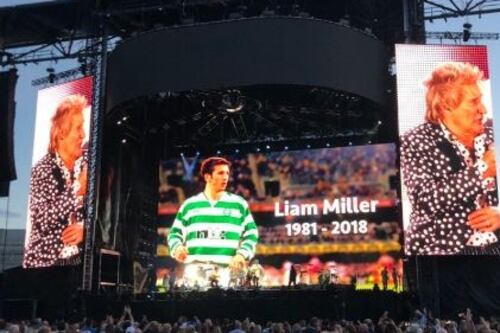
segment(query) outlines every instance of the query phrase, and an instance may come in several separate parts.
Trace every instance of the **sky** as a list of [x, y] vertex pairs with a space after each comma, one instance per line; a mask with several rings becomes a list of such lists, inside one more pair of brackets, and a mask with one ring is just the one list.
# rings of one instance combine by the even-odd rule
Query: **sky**
[[[36, 65], [18, 66], [18, 73], [19, 77], [16, 89], [16, 100], [17, 104], [16, 113], [14, 145], [16, 166], [18, 179], [12, 182], [10, 196], [6, 198], [0, 198], [0, 229], [25, 229], [28, 200], [29, 182], [33, 148], [33, 137], [35, 117], [37, 90], [41, 87], [32, 87], [32, 80], [47, 76], [46, 67], [54, 67], [57, 73], [78, 66], [76, 61], [60, 61], [56, 63], [43, 63]], [[427, 23], [425, 28], [429, 31], [462, 31], [462, 25], [467, 21], [472, 24], [472, 32], [489, 32], [500, 33], [500, 13], [483, 15], [482, 18], [474, 17], [450, 19], [446, 22], [442, 20], [436, 20], [432, 23]], [[496, 40], [490, 41], [478, 41], [478, 45], [488, 45], [488, 53], [492, 88], [494, 117], [496, 120], [495, 127], [497, 142], [500, 142], [500, 41]], [[26, 0], [0, 0], [0, 7], [6, 6], [40, 2], [45, 0], [32, 1]], [[439, 41], [432, 40], [428, 43], [439, 44]], [[444, 43], [453, 44], [453, 41], [444, 41]], [[469, 45], [474, 45], [475, 41], [469, 41]]]

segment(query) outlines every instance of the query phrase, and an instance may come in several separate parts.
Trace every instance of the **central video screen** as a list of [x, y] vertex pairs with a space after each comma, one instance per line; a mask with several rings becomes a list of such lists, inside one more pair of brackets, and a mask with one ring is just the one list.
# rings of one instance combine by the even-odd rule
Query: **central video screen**
[[[180, 156], [162, 161], [160, 167], [158, 247], [157, 252], [157, 286], [161, 288], [190, 288], [202, 290], [212, 287], [230, 288], [275, 287], [302, 285], [327, 286], [331, 284], [355, 285], [359, 289], [401, 289], [402, 264], [401, 257], [401, 230], [397, 211], [396, 148], [394, 144], [373, 145], [254, 153], [216, 156], [215, 160], [222, 158], [231, 163], [210, 169], [202, 164], [212, 156]], [[209, 197], [214, 188], [224, 192], [216, 199]]]

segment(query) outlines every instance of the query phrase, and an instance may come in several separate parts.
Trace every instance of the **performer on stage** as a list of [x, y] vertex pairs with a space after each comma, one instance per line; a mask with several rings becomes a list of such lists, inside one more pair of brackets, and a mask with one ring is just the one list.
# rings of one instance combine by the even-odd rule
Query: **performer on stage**
[[[258, 230], [249, 209], [249, 205], [242, 197], [225, 191], [229, 180], [230, 170], [230, 162], [223, 158], [217, 157], [211, 157], [202, 162], [200, 172], [206, 184], [204, 191], [188, 199], [181, 205], [167, 238], [171, 256], [180, 262], [184, 262], [188, 265], [195, 264], [201, 264], [209, 262], [236, 270], [243, 269], [249, 260], [254, 256], [258, 238]], [[220, 282], [226, 287], [229, 282], [229, 271], [226, 278], [221, 276]], [[186, 271], [190, 270], [186, 266]]]
[[29, 210], [31, 227], [25, 252], [23, 264], [24, 268], [45, 267], [56, 265], [67, 265], [80, 263], [80, 249], [78, 245], [83, 241], [83, 199], [87, 189], [87, 165], [84, 154], [84, 110], [88, 105], [86, 98], [80, 95], [73, 95], [64, 99], [58, 106], [52, 121], [50, 132], [50, 140], [48, 151], [44, 157], [38, 161], [32, 169], [30, 189]]
[[394, 266], [392, 270], [392, 278], [394, 286], [394, 290], [397, 291], [398, 291], [399, 287], [399, 277], [398, 272], [396, 266]]
[[254, 259], [248, 269], [251, 273], [250, 285], [253, 287], [258, 288], [260, 285], [260, 281], [264, 274], [264, 270], [258, 259]]
[[292, 283], [295, 287], [297, 284], [297, 270], [299, 269], [299, 265], [296, 265], [292, 263], [290, 266], [289, 274], [289, 278], [288, 287], [291, 287]]
[[219, 286], [219, 281], [220, 277], [219, 266], [215, 266], [209, 276], [210, 287], [214, 288], [218, 288]]
[[330, 284], [331, 280], [331, 273], [329, 268], [328, 267], [324, 267], [326, 268], [323, 268], [319, 275], [319, 282], [321, 289], [326, 289], [326, 287]]
[[383, 270], [381, 272], [382, 282], [383, 290], [386, 291], [388, 287], [389, 276], [389, 272], [386, 266], [384, 266]]
[[483, 74], [477, 67], [467, 63], [449, 62], [438, 66], [426, 82], [426, 112], [425, 123], [405, 133], [401, 139], [401, 165], [404, 181], [412, 208], [409, 226], [406, 231], [405, 249], [407, 254], [443, 255], [460, 254], [500, 254], [500, 250], [497, 231], [500, 227], [500, 216], [496, 186], [496, 172], [492, 123], [485, 118], [486, 109], [483, 104], [480, 86]]

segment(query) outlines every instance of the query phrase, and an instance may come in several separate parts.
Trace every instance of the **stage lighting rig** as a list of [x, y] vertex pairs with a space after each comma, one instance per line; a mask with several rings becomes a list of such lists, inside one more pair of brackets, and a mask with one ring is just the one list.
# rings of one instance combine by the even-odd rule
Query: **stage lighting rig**
[[48, 80], [50, 84], [52, 84], [56, 81], [55, 80], [56, 77], [54, 68], [50, 67], [45, 70], [48, 72]]
[[[429, 32], [425, 32], [425, 36], [426, 40], [433, 39], [439, 40], [441, 43], [445, 40], [452, 40], [456, 43], [463, 41], [465, 42], [465, 36], [464, 32], [452, 32], [448, 31], [444, 32], [436, 32], [433, 31]], [[500, 36], [500, 33], [482, 32], [471, 32], [469, 28], [468, 39], [476, 41], [481, 40], [499, 40]]]
[[480, 19], [483, 14], [491, 14], [500, 12], [500, 1], [496, 0], [469, 0], [465, 1], [445, 0], [438, 1], [434, 0], [423, 0], [424, 8], [424, 15], [423, 19], [431, 22], [435, 19], [443, 19], [452, 18], [478, 15]]
[[463, 40], [464, 42], [468, 42], [471, 36], [472, 23], [467, 22], [463, 24]]
[[0, 65], [2, 66], [6, 66], [4, 65], [10, 64], [13, 56], [13, 54], [9, 52], [1, 50], [0, 53]]
[[222, 109], [229, 113], [233, 114], [242, 111], [245, 106], [246, 102], [246, 98], [242, 95], [240, 91], [235, 89], [236, 90], [231, 90], [227, 91], [227, 93], [222, 96], [221, 105]]

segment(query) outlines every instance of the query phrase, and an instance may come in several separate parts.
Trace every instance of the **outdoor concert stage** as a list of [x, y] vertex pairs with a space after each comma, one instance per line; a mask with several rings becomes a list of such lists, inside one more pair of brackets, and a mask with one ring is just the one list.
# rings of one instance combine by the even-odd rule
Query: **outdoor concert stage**
[[[101, 53], [102, 73], [96, 70], [94, 82], [94, 109], [89, 146], [89, 184], [82, 266], [74, 268], [42, 268], [8, 278], [4, 290], [26, 287], [24, 291], [5, 298], [34, 298], [38, 300], [38, 316], [49, 318], [83, 314], [99, 317], [109, 311], [121, 315], [122, 305], [131, 302], [135, 315], [150, 314], [152, 318], [174, 319], [180, 314], [214, 317], [277, 319], [302, 319], [313, 315], [340, 318], [377, 317], [388, 309], [395, 318], [407, 313], [409, 295], [390, 292], [355, 291], [338, 285], [321, 290], [315, 288], [319, 272], [338, 265], [344, 283], [355, 276], [372, 285], [380, 283], [380, 271], [388, 266], [400, 280], [403, 272], [394, 182], [397, 129], [394, 122], [395, 106], [389, 102], [394, 92], [392, 79], [386, 69], [387, 60], [386, 45], [370, 32], [324, 19], [280, 16], [258, 17], [167, 27], [124, 38], [109, 55]], [[253, 190], [246, 196], [257, 224], [261, 229], [255, 256], [263, 267], [266, 285], [283, 285], [291, 265], [300, 266], [310, 287], [294, 289], [282, 288], [238, 291], [224, 290], [136, 296], [103, 292], [107, 284], [136, 286], [150, 267], [156, 267], [156, 274], [172, 274], [178, 264], [171, 258], [165, 236], [180, 205], [196, 186], [189, 167], [200, 168], [197, 159], [216, 155], [229, 158], [233, 164], [234, 183], [240, 182], [240, 188], [229, 188], [230, 192]], [[348, 198], [362, 192], [363, 200], [380, 200], [380, 206], [348, 218], [339, 207], [339, 217], [320, 217], [304, 222], [315, 231], [298, 233], [285, 226], [299, 226], [303, 220], [276, 214], [273, 208], [277, 201], [296, 200], [322, 206], [329, 195], [332, 180], [306, 166], [279, 182], [267, 172], [278, 164], [284, 170], [306, 160], [323, 168], [330, 167], [334, 159], [341, 162], [358, 161], [368, 170], [373, 156], [385, 156], [371, 178], [384, 178], [382, 183], [370, 183], [363, 178], [361, 188], [341, 194]], [[351, 179], [356, 168], [338, 164], [344, 179]], [[139, 286], [139, 293], [151, 290], [151, 286]], [[331, 212], [341, 202], [328, 202]], [[180, 162], [183, 167], [170, 173]]]
[[295, 320], [308, 319], [314, 316], [322, 318], [360, 320], [367, 318], [378, 318], [385, 311], [389, 311], [391, 318], [402, 320], [407, 319], [418, 306], [415, 296], [406, 292], [354, 290], [348, 286], [336, 286], [332, 285], [325, 289], [311, 287], [241, 290], [231, 290], [213, 289], [201, 292], [196, 291], [165, 293], [167, 294], [118, 295], [110, 292], [97, 295], [75, 294], [64, 297], [57, 295], [35, 301], [31, 299], [5, 299], [2, 304], [4, 318], [31, 318], [36, 311], [36, 316], [46, 319], [65, 318], [69, 320], [80, 320], [84, 317], [104, 320], [107, 314], [111, 314], [115, 317], [121, 317], [124, 305], [131, 305], [134, 317], [138, 321], [144, 314], [151, 320], [157, 320], [161, 322], [172, 322], [177, 320], [179, 316], [186, 316], [190, 320], [194, 315], [201, 319], [208, 318], [225, 318], [242, 319], [248, 317], [253, 321], [282, 320]]
[[[313, 316], [350, 319], [377, 318], [387, 309], [393, 319], [406, 319], [417, 302], [414, 294], [383, 291], [356, 291], [338, 284], [323, 290], [317, 288], [320, 273], [336, 270], [340, 284], [356, 278], [359, 286], [369, 290], [384, 281], [392, 287], [402, 286], [418, 294], [420, 302], [438, 316], [455, 315], [468, 307], [477, 313], [496, 314], [500, 308], [500, 257], [407, 257], [403, 266], [401, 193], [398, 174], [396, 85], [394, 71], [394, 44], [408, 42], [407, 26], [414, 30], [415, 43], [423, 33], [424, 21], [403, 23], [403, 19], [422, 20], [423, 1], [402, 9], [403, 1], [344, 1], [303, 1], [301, 6], [268, 6], [264, 0], [247, 7], [197, 1], [187, 6], [110, 7], [97, 12], [95, 27], [83, 30], [90, 40], [78, 58], [87, 81], [93, 82], [88, 151], [88, 183], [84, 240], [81, 266], [7, 270], [1, 279], [2, 316], [6, 318], [102, 318], [109, 312], [119, 317], [125, 304], [131, 304], [137, 320], [145, 313], [151, 319], [174, 320], [180, 315], [210, 317], [295, 320]], [[233, 165], [229, 191], [244, 197], [259, 229], [259, 238], [252, 254], [262, 269], [262, 286], [285, 285], [291, 268], [297, 266], [306, 287], [231, 291], [215, 289], [199, 292], [152, 293], [155, 278], [174, 277], [182, 286], [184, 268], [172, 258], [167, 237], [184, 200], [199, 192], [204, 178], [197, 176], [201, 160], [211, 156], [227, 157]], [[226, 240], [214, 227], [199, 234]], [[76, 31], [61, 23], [64, 34]], [[52, 83], [57, 76], [51, 73], [46, 83]], [[58, 19], [68, 19], [74, 15], [59, 15]], [[47, 10], [51, 23], [54, 10]]]
[[[311, 288], [297, 289], [291, 289], [287, 288], [237, 291], [216, 289], [205, 292], [189, 292], [150, 296], [146, 295], [129, 300], [135, 316], [139, 317], [143, 314], [160, 320], [173, 321], [182, 315], [189, 317], [197, 316], [201, 319], [206, 318], [244, 318], [248, 317], [254, 320], [293, 320], [308, 319], [315, 315], [321, 318], [350, 319], [378, 318], [387, 309], [393, 318], [403, 319], [408, 317], [414, 307], [412, 297], [407, 293], [397, 293], [390, 291], [353, 291], [350, 287], [336, 286], [331, 286], [325, 290]], [[87, 303], [88, 313], [93, 317], [109, 312], [121, 314], [123, 304], [126, 304], [126, 300], [109, 300], [102, 296], [88, 298]]]

